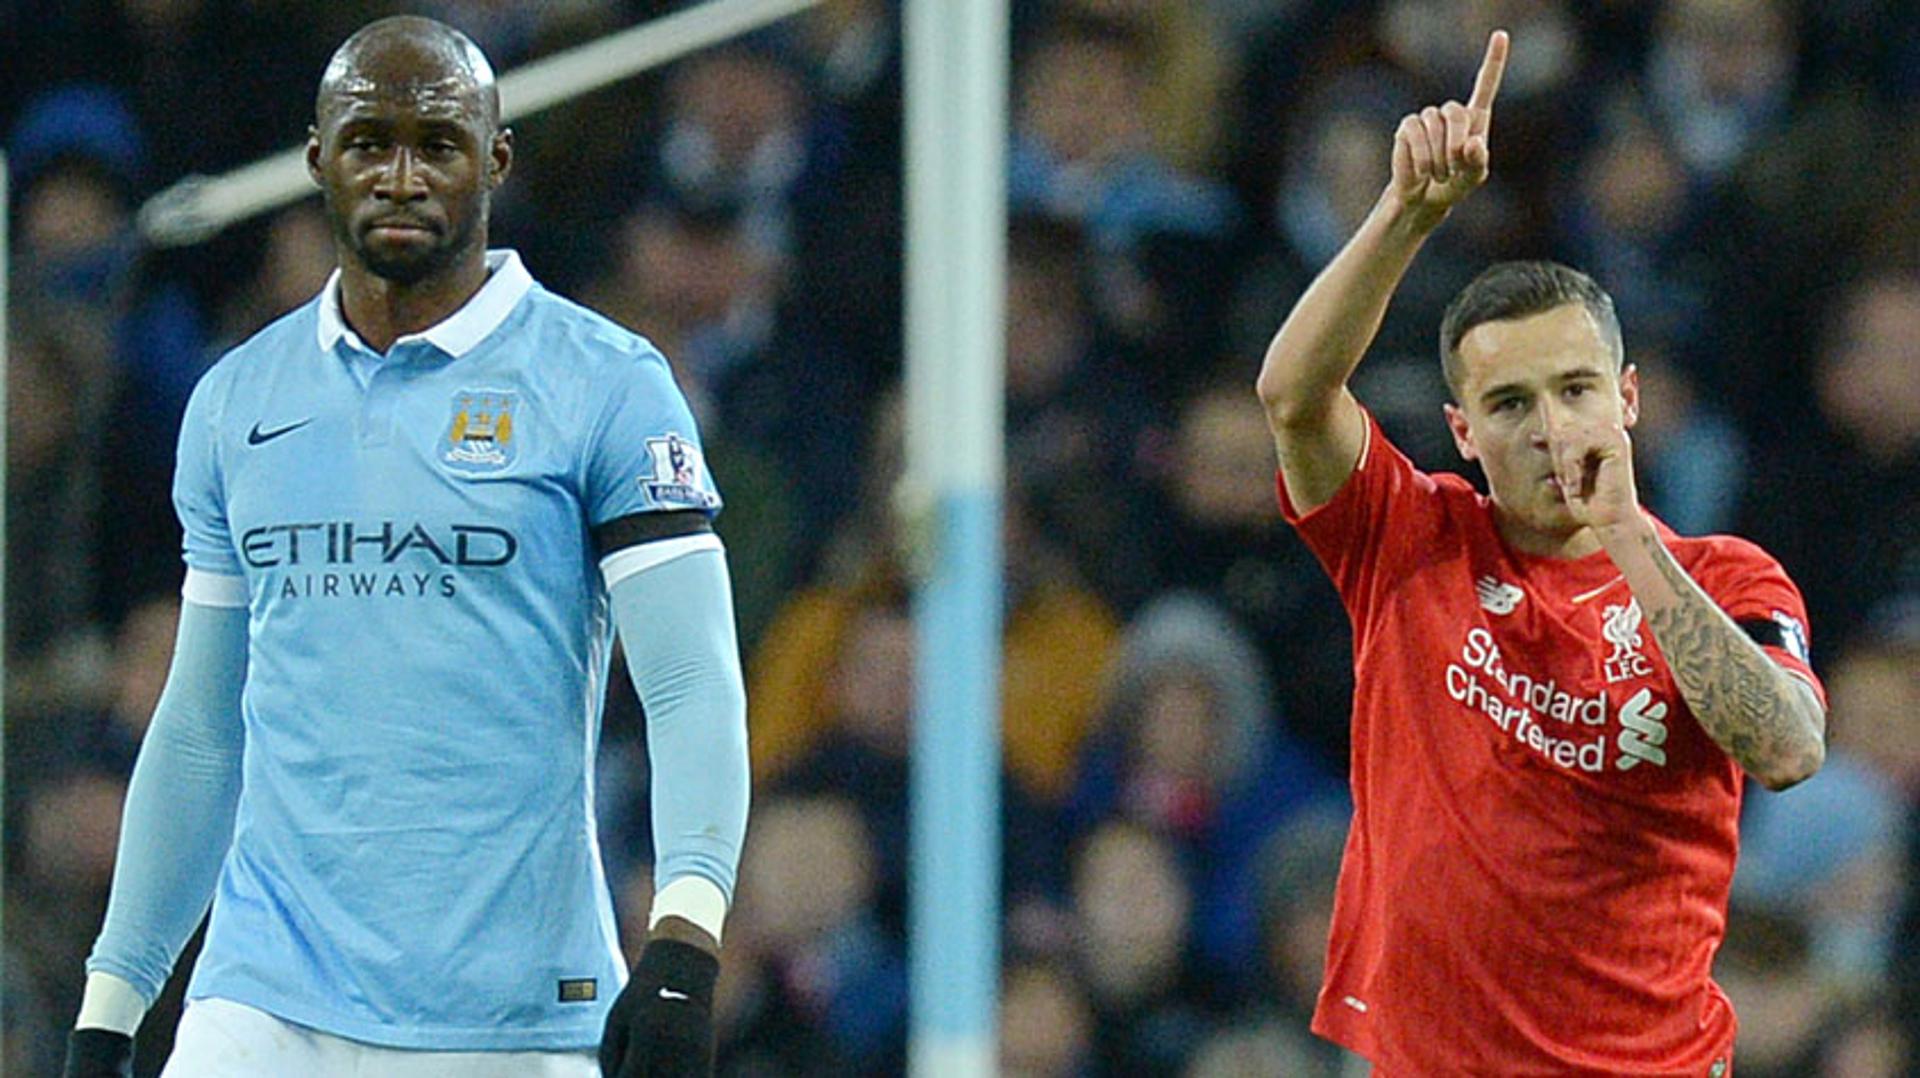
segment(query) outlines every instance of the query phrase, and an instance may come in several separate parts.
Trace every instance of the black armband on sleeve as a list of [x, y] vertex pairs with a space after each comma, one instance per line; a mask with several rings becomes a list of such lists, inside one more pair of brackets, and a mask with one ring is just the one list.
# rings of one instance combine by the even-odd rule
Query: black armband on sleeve
[[1753, 641], [1762, 646], [1788, 649], [1785, 632], [1782, 626], [1772, 619], [1756, 618], [1752, 619], [1736, 619], [1736, 626], [1749, 636]]
[[668, 511], [634, 513], [612, 520], [591, 529], [597, 555], [602, 558], [628, 547], [659, 540], [713, 531], [711, 520], [705, 512], [698, 510], [674, 510]]

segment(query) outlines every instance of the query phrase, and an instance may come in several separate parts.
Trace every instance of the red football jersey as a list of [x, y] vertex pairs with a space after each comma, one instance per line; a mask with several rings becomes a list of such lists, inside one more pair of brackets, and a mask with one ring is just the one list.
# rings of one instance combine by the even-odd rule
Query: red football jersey
[[[1719, 1075], [1729, 1067], [1736, 1019], [1711, 974], [1736, 859], [1741, 770], [1694, 721], [1624, 580], [1604, 550], [1579, 559], [1551, 559], [1510, 550], [1497, 535], [1491, 503], [1459, 476], [1418, 472], [1368, 415], [1368, 445], [1355, 472], [1329, 503], [1301, 517], [1279, 483], [1281, 507], [1332, 576], [1353, 623], [1356, 682], [1352, 720], [1354, 819], [1341, 868], [1324, 982], [1312, 1030], [1372, 1060], [1384, 1075]], [[1684, 539], [1660, 525], [1661, 537], [1687, 572], [1733, 619], [1776, 625], [1770, 656], [1822, 692], [1806, 660], [1803, 599], [1777, 563], [1752, 543], [1723, 536]]]

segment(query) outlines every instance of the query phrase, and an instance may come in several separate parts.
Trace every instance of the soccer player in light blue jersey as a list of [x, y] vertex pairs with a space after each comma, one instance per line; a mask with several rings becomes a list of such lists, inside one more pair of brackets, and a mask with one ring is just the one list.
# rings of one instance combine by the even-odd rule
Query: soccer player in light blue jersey
[[[513, 162], [489, 64], [469, 39], [435, 21], [402, 17], [369, 24], [339, 48], [321, 81], [306, 157], [334, 230], [340, 269], [320, 295], [233, 350], [199, 384], [184, 416], [173, 499], [185, 531], [185, 599], [173, 665], [130, 786], [112, 894], [69, 1049], [69, 1078], [130, 1073], [133, 1033], [211, 901], [211, 917], [168, 1076], [694, 1075], [712, 1070], [711, 998], [748, 805], [745, 705], [725, 558], [709, 522], [720, 504], [691, 416], [662, 356], [644, 340], [541, 288], [512, 253], [486, 249], [488, 202]], [[622, 960], [595, 831], [593, 763], [615, 627], [647, 716], [658, 885], [646, 945], [630, 976]]]

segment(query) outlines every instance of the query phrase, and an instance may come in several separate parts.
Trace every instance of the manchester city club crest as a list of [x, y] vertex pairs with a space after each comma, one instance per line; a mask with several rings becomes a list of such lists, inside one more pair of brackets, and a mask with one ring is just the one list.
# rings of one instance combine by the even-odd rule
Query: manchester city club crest
[[511, 464], [516, 457], [518, 443], [516, 423], [518, 405], [517, 394], [503, 391], [461, 391], [452, 400], [450, 423], [442, 456], [443, 461], [456, 470], [475, 473], [499, 471]]

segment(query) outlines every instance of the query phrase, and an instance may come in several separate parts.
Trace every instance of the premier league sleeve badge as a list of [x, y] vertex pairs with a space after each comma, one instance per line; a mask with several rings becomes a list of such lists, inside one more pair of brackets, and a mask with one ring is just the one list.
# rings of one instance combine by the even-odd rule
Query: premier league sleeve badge
[[641, 478], [640, 485], [656, 508], [712, 510], [718, 507], [720, 499], [711, 486], [699, 447], [675, 432], [664, 436], [647, 439], [646, 446], [650, 459], [650, 474]]

